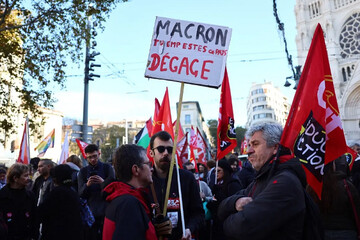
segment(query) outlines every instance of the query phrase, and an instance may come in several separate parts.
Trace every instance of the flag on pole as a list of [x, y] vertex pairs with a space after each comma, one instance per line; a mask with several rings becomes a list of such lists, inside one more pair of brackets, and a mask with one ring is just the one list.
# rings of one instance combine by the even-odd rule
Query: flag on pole
[[217, 136], [217, 160], [219, 160], [226, 156], [230, 152], [237, 146], [236, 134], [234, 124], [234, 119], [231, 95], [229, 81], [226, 67], [225, 69], [224, 78], [222, 84], [220, 100], [219, 115], [218, 121]]
[[149, 120], [146, 121], [145, 125], [137, 134], [134, 139], [134, 144], [136, 144], [145, 148], [146, 149], [149, 145], [150, 141], [150, 137], [149, 134], [151, 133], [152, 125], [152, 120], [150, 116]]
[[[179, 122], [178, 136], [177, 140], [178, 142], [184, 137], [184, 133], [181, 125], [181, 122]], [[173, 130], [175, 134], [175, 129], [177, 120], [175, 120], [173, 124]]]
[[39, 144], [34, 150], [37, 150], [39, 154], [38, 153], [38, 157], [43, 157], [45, 154], [48, 148], [52, 148], [54, 147], [55, 129], [53, 129]]
[[58, 162], [58, 165], [61, 164], [65, 163], [67, 158], [69, 157], [69, 145], [68, 136], [68, 132], [66, 132], [63, 145], [62, 147], [62, 151]]
[[241, 155], [247, 154], [247, 147], [248, 149], [247, 143], [247, 139], [246, 141], [245, 137], [241, 143]]
[[183, 164], [187, 162], [189, 160], [189, 156], [188, 147], [189, 146], [188, 141], [188, 131], [184, 136], [177, 144], [176, 154], [177, 154], [178, 163], [181, 169], [182, 167], [183, 169]]
[[198, 163], [202, 163], [202, 164], [206, 165], [206, 158], [207, 146], [205, 141], [200, 132], [198, 128], [197, 129], [196, 135], [197, 141], [196, 139], [197, 144], [197, 148], [196, 146], [198, 158]]
[[88, 144], [88, 143], [82, 141], [78, 139], [76, 139], [76, 142], [81, 152], [84, 159], [86, 159], [85, 149]]
[[[153, 127], [151, 136], [156, 133], [160, 131], [165, 131], [169, 133], [171, 136], [173, 140], [174, 138], [174, 134], [171, 116], [170, 106], [169, 99], [168, 88], [166, 88], [166, 89], [163, 100], [156, 118], [154, 116], [154, 125]], [[156, 109], [155, 112], [156, 114]]]
[[30, 154], [29, 135], [29, 130], [28, 117], [26, 117], [22, 139], [20, 149], [19, 155], [17, 161], [17, 162], [25, 164], [29, 164], [30, 162]]
[[333, 83], [327, 52], [322, 29], [318, 23], [312, 41], [304, 67], [282, 136], [280, 144], [285, 147], [291, 149], [296, 157], [299, 158], [305, 171], [308, 183], [317, 194], [321, 199], [322, 185], [322, 180], [324, 172], [324, 166], [344, 154], [349, 153], [349, 149], [346, 144]]

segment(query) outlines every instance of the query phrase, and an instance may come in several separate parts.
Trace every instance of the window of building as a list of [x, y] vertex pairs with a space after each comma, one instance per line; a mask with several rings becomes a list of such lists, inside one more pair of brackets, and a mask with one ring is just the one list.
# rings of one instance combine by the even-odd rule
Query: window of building
[[191, 115], [190, 114], [186, 114], [185, 117], [185, 124], [191, 124]]

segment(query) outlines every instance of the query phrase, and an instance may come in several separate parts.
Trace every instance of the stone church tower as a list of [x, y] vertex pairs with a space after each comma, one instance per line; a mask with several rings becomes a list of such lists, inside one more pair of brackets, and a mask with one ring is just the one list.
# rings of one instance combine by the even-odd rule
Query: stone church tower
[[360, 0], [297, 0], [295, 8], [297, 27], [297, 33], [296, 40], [298, 55], [298, 64], [303, 66], [309, 49], [313, 34], [318, 23], [320, 23], [323, 29], [325, 38], [333, 80], [346, 140], [350, 144], [354, 142], [360, 142]]

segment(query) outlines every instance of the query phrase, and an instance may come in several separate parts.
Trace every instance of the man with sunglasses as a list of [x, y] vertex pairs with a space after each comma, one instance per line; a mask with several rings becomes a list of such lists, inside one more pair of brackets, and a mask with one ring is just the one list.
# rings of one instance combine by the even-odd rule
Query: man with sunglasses
[[103, 199], [101, 195], [101, 191], [114, 179], [114, 170], [109, 164], [103, 163], [99, 160], [100, 154], [98, 146], [94, 144], [90, 144], [85, 148], [85, 152], [88, 163], [88, 165], [80, 170], [78, 177], [78, 192], [81, 198], [86, 199], [89, 206], [94, 216], [95, 220], [94, 224], [91, 227], [85, 226], [84, 233], [85, 231], [85, 239], [94, 240], [102, 240], [102, 232], [103, 224], [107, 202]]
[[[180, 207], [179, 194], [177, 182], [177, 176], [175, 166], [174, 168], [167, 206], [167, 215], [172, 222], [173, 228], [170, 240], [187, 239], [191, 239], [192, 235], [195, 235], [204, 223], [204, 214], [197, 184], [193, 175], [191, 172], [180, 169], [179, 174], [182, 194], [185, 225], [185, 233], [182, 232], [182, 226], [180, 212]], [[164, 204], [172, 152], [173, 150], [173, 141], [170, 134], [165, 131], [160, 131], [152, 136], [150, 142], [150, 155], [154, 161], [153, 182], [157, 198], [159, 202], [160, 208], [162, 212]]]

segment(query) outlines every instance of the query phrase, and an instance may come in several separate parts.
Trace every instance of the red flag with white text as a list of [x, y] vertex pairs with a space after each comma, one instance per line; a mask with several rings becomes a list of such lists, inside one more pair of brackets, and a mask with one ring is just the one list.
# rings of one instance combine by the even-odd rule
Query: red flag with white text
[[24, 126], [24, 129], [21, 143], [20, 148], [19, 155], [17, 161], [17, 162], [25, 164], [29, 164], [30, 162], [30, 155], [29, 136], [29, 129], [28, 118], [26, 118]]
[[321, 199], [322, 183], [324, 166], [344, 154], [349, 153], [349, 149], [346, 144], [332, 77], [322, 29], [319, 23], [313, 37], [312, 41], [304, 67], [282, 136], [280, 144], [292, 150], [294, 155], [299, 158], [306, 173], [308, 183]]
[[177, 143], [177, 147], [176, 152], [179, 166], [180, 166], [181, 169], [183, 167], [181, 166], [189, 160], [189, 156], [188, 147], [189, 146], [188, 141], [188, 131], [181, 140]]
[[233, 111], [231, 94], [228, 76], [226, 67], [225, 69], [224, 78], [222, 84], [220, 100], [219, 115], [218, 121], [217, 136], [217, 160], [219, 160], [226, 156], [226, 154], [230, 153], [237, 145], [236, 134], [234, 124], [234, 118]]
[[207, 148], [206, 143], [201, 134], [198, 128], [197, 129], [196, 135], [197, 139], [197, 148], [196, 146], [198, 158], [198, 163], [202, 163], [202, 164], [206, 165], [206, 156]]
[[84, 159], [86, 159], [85, 149], [88, 144], [88, 143], [82, 141], [78, 139], [76, 139], [76, 142], [81, 152]]
[[247, 144], [247, 139], [246, 141], [245, 137], [241, 143], [241, 155], [247, 154], [247, 147], [248, 149]]

